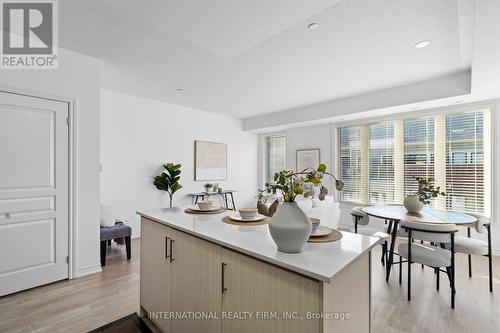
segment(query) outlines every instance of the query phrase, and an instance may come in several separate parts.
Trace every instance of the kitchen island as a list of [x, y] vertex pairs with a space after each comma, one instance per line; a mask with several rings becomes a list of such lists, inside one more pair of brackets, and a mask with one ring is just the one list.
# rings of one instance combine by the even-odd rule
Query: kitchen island
[[341, 240], [327, 243], [307, 243], [300, 254], [290, 254], [279, 252], [269, 233], [267, 225], [251, 226], [240, 226], [228, 224], [220, 221], [228, 212], [215, 215], [187, 215], [182, 208], [165, 208], [138, 212], [141, 217], [141, 316], [146, 316], [164, 332], [321, 332], [370, 332], [370, 312], [371, 284], [370, 251], [376, 244], [377, 238], [345, 232]]

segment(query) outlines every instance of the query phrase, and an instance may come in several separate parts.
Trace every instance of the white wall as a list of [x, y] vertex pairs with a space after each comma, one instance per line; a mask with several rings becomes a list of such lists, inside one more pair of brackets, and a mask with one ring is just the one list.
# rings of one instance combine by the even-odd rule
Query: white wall
[[[332, 124], [323, 124], [321, 125], [313, 126], [290, 129], [285, 131], [287, 138], [287, 169], [294, 170], [296, 169], [296, 151], [299, 149], [320, 148], [320, 163], [324, 163], [327, 167], [328, 172], [334, 172], [332, 156]], [[328, 189], [331, 194], [333, 182], [329, 177], [325, 179], [324, 184]]]
[[199, 140], [228, 143], [228, 180], [219, 182], [225, 189], [235, 189], [240, 191], [234, 195], [238, 207], [254, 205], [257, 192], [257, 135], [242, 131], [242, 120], [121, 93], [111, 90], [101, 89], [101, 111], [102, 127], [101, 154], [102, 158], [101, 187], [102, 202], [112, 204], [118, 217], [130, 222], [135, 236], [139, 235], [139, 219], [135, 212], [140, 209], [148, 209], [168, 206], [167, 196], [155, 188], [152, 183], [152, 178], [161, 172], [161, 165], [169, 161], [182, 164], [181, 183], [184, 187], [174, 195], [174, 205], [179, 206], [192, 203], [186, 193], [199, 192], [203, 190], [204, 181], [194, 182], [194, 141]]
[[78, 276], [100, 271], [99, 242], [99, 175], [98, 171], [99, 163], [99, 92], [100, 80], [99, 76], [100, 64], [96, 59], [73, 52], [59, 49], [59, 68], [55, 70], [2, 70], [0, 74], [0, 84], [2, 88], [19, 90], [32, 95], [43, 96], [47, 95], [75, 99], [75, 118], [76, 190], [76, 214], [75, 218], [76, 228], [76, 254], [73, 265]]

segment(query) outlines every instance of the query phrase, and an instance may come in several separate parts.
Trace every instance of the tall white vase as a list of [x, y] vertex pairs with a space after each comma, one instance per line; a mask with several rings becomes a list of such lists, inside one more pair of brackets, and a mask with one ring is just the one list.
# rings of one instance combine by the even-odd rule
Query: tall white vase
[[272, 217], [269, 227], [270, 234], [277, 245], [279, 251], [289, 253], [296, 253], [301, 252], [304, 245], [311, 233], [312, 229], [312, 225], [308, 217], [295, 202], [289, 203], [286, 202], [279, 206], [277, 212]]

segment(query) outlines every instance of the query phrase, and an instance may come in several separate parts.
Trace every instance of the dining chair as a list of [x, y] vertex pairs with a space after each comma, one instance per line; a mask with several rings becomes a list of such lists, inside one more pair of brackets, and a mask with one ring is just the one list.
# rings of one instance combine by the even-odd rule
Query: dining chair
[[[417, 263], [425, 265], [435, 269], [436, 273], [436, 289], [439, 290], [439, 272], [445, 272], [449, 279], [451, 290], [451, 308], [455, 309], [455, 234], [458, 230], [455, 224], [427, 223], [401, 220], [400, 225], [407, 233], [407, 242], [398, 245], [398, 252], [401, 257], [407, 259], [408, 270], [407, 274], [408, 284], [407, 297], [409, 302], [411, 299], [411, 263]], [[420, 240], [430, 242], [433, 244], [442, 244], [442, 247], [428, 244], [415, 243], [411, 240]], [[450, 250], [444, 248], [444, 244], [450, 244]], [[441, 268], [447, 269], [445, 271]]]
[[[455, 238], [455, 252], [469, 255], [468, 256], [468, 265], [469, 277], [472, 278], [472, 255], [488, 256], [489, 280], [489, 291], [493, 293], [492, 268], [491, 232], [491, 219], [482, 215], [472, 214], [468, 213], [476, 218], [477, 220], [473, 227], [478, 234], [487, 234], [487, 241], [471, 238], [471, 226], [467, 224], [467, 237], [457, 235]], [[446, 248], [450, 249], [450, 244], [445, 244]]]
[[387, 256], [388, 242], [390, 238], [389, 234], [377, 228], [367, 227], [370, 221], [368, 214], [363, 211], [361, 206], [351, 208], [351, 214], [353, 218], [354, 228], [354, 232], [357, 233], [374, 237], [379, 238], [378, 243], [381, 245], [382, 249], [381, 261], [384, 266], [387, 261]]

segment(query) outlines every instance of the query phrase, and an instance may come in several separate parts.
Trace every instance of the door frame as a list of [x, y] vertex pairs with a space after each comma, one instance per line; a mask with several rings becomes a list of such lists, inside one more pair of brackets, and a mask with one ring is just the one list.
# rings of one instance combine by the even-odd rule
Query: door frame
[[78, 153], [77, 146], [75, 142], [76, 132], [77, 110], [77, 100], [75, 96], [53, 94], [53, 93], [30, 89], [29, 90], [19, 87], [8, 86], [0, 85], [0, 92], [13, 94], [66, 103], [68, 104], [68, 193], [68, 280], [77, 277], [77, 215], [77, 189], [78, 185], [76, 181], [78, 172], [77, 167]]

